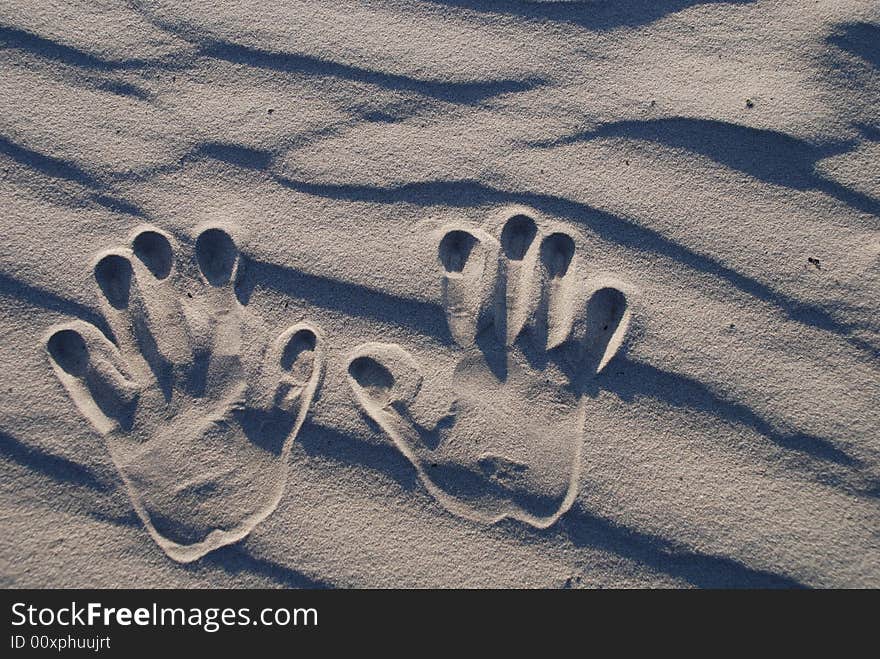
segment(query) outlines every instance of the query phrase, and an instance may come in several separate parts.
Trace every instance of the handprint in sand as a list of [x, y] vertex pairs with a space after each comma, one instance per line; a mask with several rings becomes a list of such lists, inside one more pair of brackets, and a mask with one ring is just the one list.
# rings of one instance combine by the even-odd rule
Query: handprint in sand
[[349, 357], [348, 372], [351, 388], [363, 412], [381, 428], [416, 469], [425, 487], [449, 510], [471, 520], [488, 523], [511, 517], [541, 528], [552, 525], [571, 505], [577, 493], [584, 432], [589, 428], [590, 396], [595, 378], [619, 349], [626, 333], [630, 313], [624, 284], [603, 275], [587, 276], [585, 286], [577, 271], [590, 265], [579, 261], [573, 237], [564, 232], [540, 229], [527, 209], [510, 212], [497, 240], [478, 228], [463, 226], [446, 227], [438, 247], [443, 300], [449, 330], [461, 353], [452, 373], [432, 375], [431, 387], [419, 363], [397, 344], [364, 343]]
[[135, 509], [152, 537], [173, 560], [190, 562], [215, 549], [242, 539], [277, 507], [284, 489], [291, 446], [303, 423], [318, 388], [322, 373], [322, 353], [318, 331], [304, 323], [295, 324], [273, 337], [238, 299], [236, 288], [242, 257], [229, 233], [214, 226], [200, 233], [191, 251], [183, 251], [171, 236], [154, 228], [144, 228], [135, 235], [130, 245], [102, 253], [93, 267], [99, 299], [114, 341], [93, 325], [78, 320], [52, 329], [45, 345], [54, 371], [81, 413], [103, 437]]

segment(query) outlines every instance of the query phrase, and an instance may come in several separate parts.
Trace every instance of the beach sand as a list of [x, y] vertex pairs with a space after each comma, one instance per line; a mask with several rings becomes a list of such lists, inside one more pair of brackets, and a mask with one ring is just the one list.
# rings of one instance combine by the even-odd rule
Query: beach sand
[[556, 1], [446, 0], [34, 3], [11, 0], [0, 7], [0, 362], [3, 373], [0, 418], [0, 582], [6, 587], [880, 587], [880, 6], [871, 0], [632, 0]]

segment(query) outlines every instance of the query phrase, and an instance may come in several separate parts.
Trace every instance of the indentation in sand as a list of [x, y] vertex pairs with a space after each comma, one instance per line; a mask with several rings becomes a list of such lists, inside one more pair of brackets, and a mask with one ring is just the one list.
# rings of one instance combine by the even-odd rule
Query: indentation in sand
[[621, 347], [630, 316], [623, 285], [588, 277], [586, 288], [578, 291], [574, 239], [564, 232], [542, 232], [532, 210], [516, 209], [508, 215], [498, 241], [477, 227], [449, 226], [444, 230], [438, 249], [444, 305], [450, 331], [460, 350], [460, 357], [446, 384], [451, 402], [447, 413], [427, 424], [416, 410], [434, 407], [419, 399], [439, 387], [422, 387], [425, 371], [399, 344], [367, 343], [357, 348], [350, 357], [348, 371], [350, 386], [364, 414], [378, 424], [415, 467], [425, 487], [449, 511], [473, 521], [493, 523], [508, 517], [542, 528], [552, 525], [571, 505], [577, 493], [584, 431], [589, 418], [589, 383]]
[[230, 234], [221, 227], [209, 227], [196, 238], [194, 254], [186, 255], [168, 234], [151, 227], [139, 229], [128, 248], [111, 249], [100, 256], [94, 268], [102, 309], [115, 338], [114, 344], [92, 324], [77, 320], [52, 329], [45, 344], [53, 369], [79, 410], [103, 436], [134, 507], [152, 537], [173, 560], [190, 562], [217, 548], [240, 540], [276, 508], [284, 490], [289, 452], [317, 392], [322, 375], [323, 353], [318, 331], [304, 322], [291, 326], [274, 339], [235, 294], [240, 254]]

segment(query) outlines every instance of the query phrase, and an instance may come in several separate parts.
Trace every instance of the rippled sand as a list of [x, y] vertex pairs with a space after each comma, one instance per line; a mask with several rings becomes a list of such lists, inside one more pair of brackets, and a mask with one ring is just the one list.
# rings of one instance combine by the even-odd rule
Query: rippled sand
[[561, 587], [879, 587], [880, 571], [880, 8], [872, 1], [542, 1], [459, 0], [310, 1], [280, 3], [117, 2], [45, 7], [13, 0], [0, 8], [0, 359], [4, 375], [0, 423], [0, 575], [4, 586]]

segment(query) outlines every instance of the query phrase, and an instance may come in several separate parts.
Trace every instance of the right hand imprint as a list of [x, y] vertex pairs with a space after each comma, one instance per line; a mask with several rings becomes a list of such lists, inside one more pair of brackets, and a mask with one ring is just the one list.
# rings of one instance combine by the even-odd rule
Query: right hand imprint
[[439, 246], [444, 305], [450, 332], [462, 352], [449, 381], [449, 412], [440, 419], [426, 424], [420, 410], [432, 407], [424, 398], [437, 388], [422, 387], [423, 375], [415, 359], [396, 344], [367, 343], [357, 348], [349, 359], [348, 370], [351, 388], [364, 413], [381, 427], [417, 471], [426, 488], [451, 512], [475, 521], [493, 523], [508, 517], [542, 528], [552, 525], [572, 504], [578, 489], [582, 442], [591, 382], [621, 347], [630, 316], [622, 285], [599, 279], [589, 280], [585, 291], [577, 291], [575, 242], [567, 233], [542, 234], [529, 214], [517, 213], [507, 220], [498, 242], [480, 229], [447, 228]]

